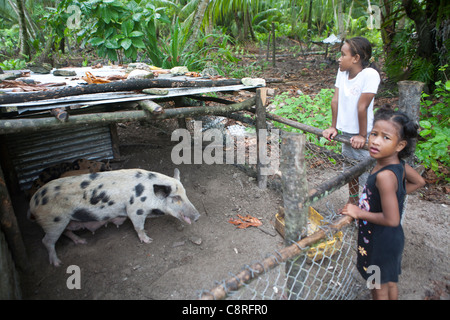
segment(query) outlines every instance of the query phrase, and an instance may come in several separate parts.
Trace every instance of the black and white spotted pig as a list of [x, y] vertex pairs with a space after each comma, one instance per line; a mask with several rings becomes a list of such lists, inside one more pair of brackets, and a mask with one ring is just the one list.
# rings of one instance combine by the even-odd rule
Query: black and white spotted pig
[[195, 221], [200, 217], [199, 213], [186, 196], [185, 190], [179, 179], [179, 170], [175, 169], [174, 178], [158, 173], [139, 169], [120, 170], [87, 174], [62, 178], [51, 181], [37, 191], [30, 201], [29, 217], [35, 219], [45, 231], [45, 235], [42, 241], [48, 251], [50, 263], [58, 267], [61, 262], [56, 255], [55, 244], [63, 232], [76, 243], [85, 243], [85, 241], [71, 232], [83, 228], [93, 231], [109, 222], [119, 225], [123, 223], [126, 218], [130, 218], [141, 242], [149, 243], [153, 240], [147, 236], [144, 229], [144, 225], [146, 217], [168, 214], [188, 223]]

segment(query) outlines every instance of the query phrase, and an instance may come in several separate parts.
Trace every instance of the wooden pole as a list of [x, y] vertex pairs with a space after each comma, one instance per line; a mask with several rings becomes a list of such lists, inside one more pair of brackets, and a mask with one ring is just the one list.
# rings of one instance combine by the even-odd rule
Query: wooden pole
[[285, 213], [285, 241], [286, 245], [290, 245], [293, 241], [297, 241], [300, 237], [307, 224], [308, 212], [308, 205], [304, 203], [307, 198], [308, 189], [307, 184], [304, 153], [305, 145], [305, 136], [301, 134], [289, 132], [282, 132], [280, 169], [282, 176], [282, 188]]
[[[267, 175], [261, 173], [269, 165], [261, 163], [261, 157], [265, 157], [267, 152], [267, 136], [266, 113], [266, 98], [267, 88], [258, 88], [256, 91], [256, 122], [257, 144], [257, 175], [258, 187], [261, 189], [267, 189]], [[266, 139], [262, 139], [261, 135], [265, 135]], [[262, 144], [265, 144], [264, 148]]]
[[419, 122], [420, 105], [420, 101], [422, 92], [425, 84], [423, 82], [415, 81], [398, 81], [399, 97], [399, 110], [405, 113], [413, 120]]
[[[290, 245], [300, 239], [302, 234], [306, 234], [309, 206], [307, 199], [308, 189], [307, 184], [305, 162], [304, 152], [305, 146], [305, 136], [301, 134], [289, 132], [283, 132], [282, 136], [280, 165], [285, 218], [285, 244]], [[291, 297], [295, 296], [300, 298], [303, 290], [304, 274], [300, 273], [301, 266], [294, 260], [288, 260], [285, 265], [286, 279], [286, 287], [289, 292], [288, 296]]]
[[0, 168], [0, 227], [4, 234], [12, 255], [15, 264], [20, 270], [24, 271], [28, 270], [27, 256], [25, 247], [13, 208], [12, 204], [1, 167]]
[[137, 102], [140, 107], [145, 111], [147, 111], [150, 115], [152, 114], [156, 114], [163, 113], [164, 111], [164, 110], [160, 105], [156, 103], [151, 100], [142, 100]]
[[[419, 123], [420, 103], [421, 95], [425, 84], [421, 82], [417, 81], [398, 81], [399, 99], [399, 111], [401, 111], [408, 115], [408, 117], [414, 121], [418, 124]], [[414, 154], [406, 159], [406, 161], [409, 165], [414, 166]], [[413, 144], [413, 150], [415, 150], [416, 143], [416, 139], [414, 139]]]
[[365, 172], [375, 164], [375, 159], [368, 157], [368, 158], [360, 162], [356, 165], [352, 167], [344, 172], [326, 181], [317, 187], [309, 191], [308, 196], [309, 198], [308, 203], [312, 203], [316, 202], [322, 198], [337, 190], [343, 186], [347, 184], [356, 177], [358, 177]]
[[195, 107], [185, 107], [170, 109], [165, 109], [163, 113], [155, 114], [151, 114], [146, 111], [141, 110], [135, 111], [125, 111], [75, 115], [71, 116], [68, 121], [63, 123], [52, 117], [45, 118], [25, 119], [12, 119], [0, 120], [0, 134], [16, 133], [26, 131], [37, 131], [46, 129], [61, 128], [67, 128], [73, 126], [88, 125], [96, 123], [111, 123], [125, 121], [147, 120], [152, 120], [174, 118], [181, 118], [199, 115], [226, 115], [232, 112], [249, 109], [255, 105], [256, 98], [253, 97], [242, 102], [223, 106]]
[[[270, 113], [266, 113], [266, 117], [271, 120], [285, 124], [289, 125], [290, 126], [307, 132], [312, 133], [320, 137], [322, 136], [322, 134], [323, 130], [318, 128], [314, 127], [301, 123], [297, 122], [293, 120], [278, 116]], [[349, 144], [351, 144], [350, 139], [345, 137], [341, 135], [337, 135], [333, 140], [344, 143]], [[364, 147], [364, 149], [368, 150], [368, 146], [367, 143]]]

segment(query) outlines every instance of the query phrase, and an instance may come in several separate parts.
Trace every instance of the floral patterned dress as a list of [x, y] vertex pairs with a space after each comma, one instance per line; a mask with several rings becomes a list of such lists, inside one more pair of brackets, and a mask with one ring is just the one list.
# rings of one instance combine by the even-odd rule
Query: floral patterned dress
[[[381, 277], [380, 282], [381, 284], [389, 282], [398, 282], [398, 277], [401, 272], [401, 262], [404, 245], [404, 235], [401, 223], [396, 227], [392, 227], [377, 225], [364, 220], [358, 220], [359, 229], [358, 232], [358, 244], [357, 269], [366, 281], [372, 275], [374, 270], [369, 266], [376, 266], [380, 268]], [[397, 177], [398, 184], [397, 197], [399, 205], [400, 220], [402, 215], [404, 199], [406, 194], [404, 175], [404, 161], [399, 164], [391, 165], [386, 166], [369, 176], [359, 201], [359, 207], [364, 210], [371, 212], [382, 212], [381, 201], [380, 195], [376, 185], [376, 178], [379, 173], [385, 170], [391, 170]]]

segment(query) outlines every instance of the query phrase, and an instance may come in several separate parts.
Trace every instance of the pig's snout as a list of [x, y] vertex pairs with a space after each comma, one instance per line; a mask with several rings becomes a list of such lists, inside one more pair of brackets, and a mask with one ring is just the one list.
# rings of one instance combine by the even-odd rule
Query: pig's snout
[[192, 221], [196, 222], [200, 217], [200, 215], [193, 205], [191, 205], [191, 208], [186, 209], [188, 210], [183, 210], [180, 214], [182, 220], [183, 220], [189, 224], [191, 224]]

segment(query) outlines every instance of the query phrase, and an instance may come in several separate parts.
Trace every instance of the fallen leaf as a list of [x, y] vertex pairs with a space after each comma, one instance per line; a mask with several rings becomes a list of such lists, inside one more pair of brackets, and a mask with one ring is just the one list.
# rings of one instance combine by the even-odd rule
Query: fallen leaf
[[88, 83], [90, 84], [94, 84], [109, 83], [112, 81], [108, 80], [92, 75], [92, 73], [88, 71], [87, 71], [85, 72], [86, 76], [82, 76], [82, 79]]
[[237, 226], [237, 228], [242, 229], [252, 226], [257, 227], [262, 225], [262, 222], [258, 219], [249, 215], [245, 216], [245, 217], [241, 215], [236, 215], [240, 218], [230, 218], [228, 222]]

